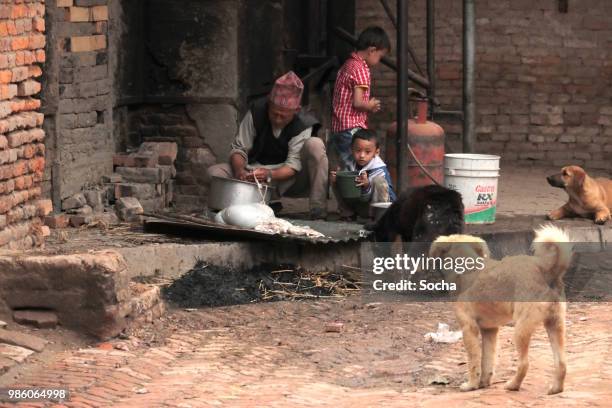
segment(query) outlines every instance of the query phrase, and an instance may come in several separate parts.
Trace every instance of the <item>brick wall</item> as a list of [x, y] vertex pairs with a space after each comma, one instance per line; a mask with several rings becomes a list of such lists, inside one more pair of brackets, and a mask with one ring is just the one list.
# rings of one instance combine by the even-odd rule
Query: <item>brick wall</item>
[[41, 185], [45, 160], [44, 132], [41, 127], [43, 122], [43, 114], [39, 112], [40, 104], [39, 93], [41, 89], [39, 79], [42, 74], [41, 64], [45, 62], [45, 9], [43, 0], [1, 0], [0, 5], [0, 248], [23, 249], [41, 244], [47, 231], [42, 225], [41, 218], [50, 211], [51, 201], [41, 199]]
[[51, 188], [55, 206], [59, 208], [62, 201], [81, 190], [84, 185], [99, 183], [101, 176], [112, 173], [112, 155], [115, 150], [112, 135], [112, 101], [107, 38], [109, 14], [107, 0], [56, 0], [47, 2], [51, 26], [48, 35], [53, 60], [47, 68], [50, 72], [46, 77], [45, 89], [57, 87], [56, 103], [45, 100], [47, 116], [46, 122], [53, 122], [45, 125], [54, 132], [47, 144], [54, 164], [47, 167], [51, 174]]
[[169, 107], [162, 107], [158, 105], [140, 105], [131, 109], [129, 124], [129, 138], [132, 149], [144, 142], [156, 141], [161, 142], [175, 142], [178, 146], [178, 155], [175, 163], [176, 171], [176, 178], [173, 199], [177, 207], [186, 209], [200, 208], [204, 205], [209, 182], [207, 168], [216, 162], [215, 156], [198, 128], [197, 122], [190, 116], [188, 107], [180, 104]]
[[[569, 13], [559, 13], [557, 0], [484, 0], [476, 2], [477, 28], [476, 61], [477, 151], [487, 153], [501, 153], [504, 159], [544, 163], [558, 166], [573, 162], [592, 168], [612, 169], [612, 18], [612, 3], [608, 0], [569, 0]], [[436, 4], [437, 62], [438, 96], [445, 109], [460, 109], [462, 93], [462, 1], [438, 0]], [[373, 71], [373, 96], [382, 96], [385, 112], [373, 118], [372, 124], [379, 129], [385, 129], [395, 116], [395, 73], [384, 67], [376, 67]], [[426, 70], [425, 1], [410, 1], [410, 44], [416, 51], [422, 68]], [[383, 25], [395, 43], [395, 32], [378, 0], [357, 0], [357, 32], [372, 24]], [[442, 124], [451, 139], [460, 135], [462, 125], [444, 120]]]

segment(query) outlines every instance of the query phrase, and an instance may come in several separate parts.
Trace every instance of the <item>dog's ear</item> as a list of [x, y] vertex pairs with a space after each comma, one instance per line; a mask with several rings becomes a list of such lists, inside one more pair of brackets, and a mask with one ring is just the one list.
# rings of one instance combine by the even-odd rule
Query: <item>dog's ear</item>
[[484, 242], [472, 242], [471, 244], [472, 248], [477, 255], [482, 258], [489, 258], [490, 256], [490, 251], [487, 244]]
[[572, 169], [572, 171], [573, 179], [577, 186], [582, 187], [584, 183], [586, 177], [586, 173], [582, 168], [576, 167]]
[[445, 256], [450, 250], [451, 243], [444, 241], [440, 239], [436, 239], [431, 245], [429, 251], [429, 257], [436, 258], [441, 258]]

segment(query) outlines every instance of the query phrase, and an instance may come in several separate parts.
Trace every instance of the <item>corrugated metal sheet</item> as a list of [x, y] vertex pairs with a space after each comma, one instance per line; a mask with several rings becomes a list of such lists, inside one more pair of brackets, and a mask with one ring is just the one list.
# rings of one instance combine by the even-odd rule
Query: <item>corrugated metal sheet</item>
[[145, 232], [163, 233], [182, 236], [194, 237], [204, 239], [225, 241], [248, 240], [289, 241], [316, 244], [321, 244], [362, 241], [368, 238], [371, 232], [364, 230], [363, 225], [354, 223], [320, 221], [290, 220], [294, 225], [309, 226], [327, 237], [315, 238], [284, 234], [274, 234], [237, 227], [218, 224], [203, 225], [186, 221], [154, 220], [146, 220], [144, 224]]

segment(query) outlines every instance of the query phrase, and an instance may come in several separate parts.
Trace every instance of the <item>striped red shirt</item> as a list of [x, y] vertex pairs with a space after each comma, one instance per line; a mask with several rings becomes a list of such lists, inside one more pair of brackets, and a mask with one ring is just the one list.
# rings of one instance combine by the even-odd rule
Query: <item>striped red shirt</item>
[[345, 130], [352, 129], [356, 127], [367, 128], [367, 112], [360, 112], [353, 107], [354, 87], [364, 87], [364, 101], [369, 102], [371, 77], [370, 76], [370, 70], [365, 60], [355, 53], [352, 53], [350, 57], [343, 65], [338, 72], [334, 90], [333, 101], [333, 111], [331, 129], [334, 134]]

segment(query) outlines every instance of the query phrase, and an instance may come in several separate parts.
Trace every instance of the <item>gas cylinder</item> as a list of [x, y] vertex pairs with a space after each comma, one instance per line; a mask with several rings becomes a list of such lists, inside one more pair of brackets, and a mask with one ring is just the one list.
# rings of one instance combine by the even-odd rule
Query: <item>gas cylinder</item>
[[[443, 185], [444, 175], [445, 133], [441, 126], [427, 119], [428, 105], [427, 100], [418, 100], [417, 105], [417, 114], [416, 118], [408, 120], [408, 142], [419, 161], [439, 184]], [[397, 122], [393, 122], [387, 131], [386, 142], [385, 160], [394, 184], [398, 190], [397, 181]], [[407, 150], [407, 187], [417, 187], [435, 184], [420, 168], [411, 154]]]

